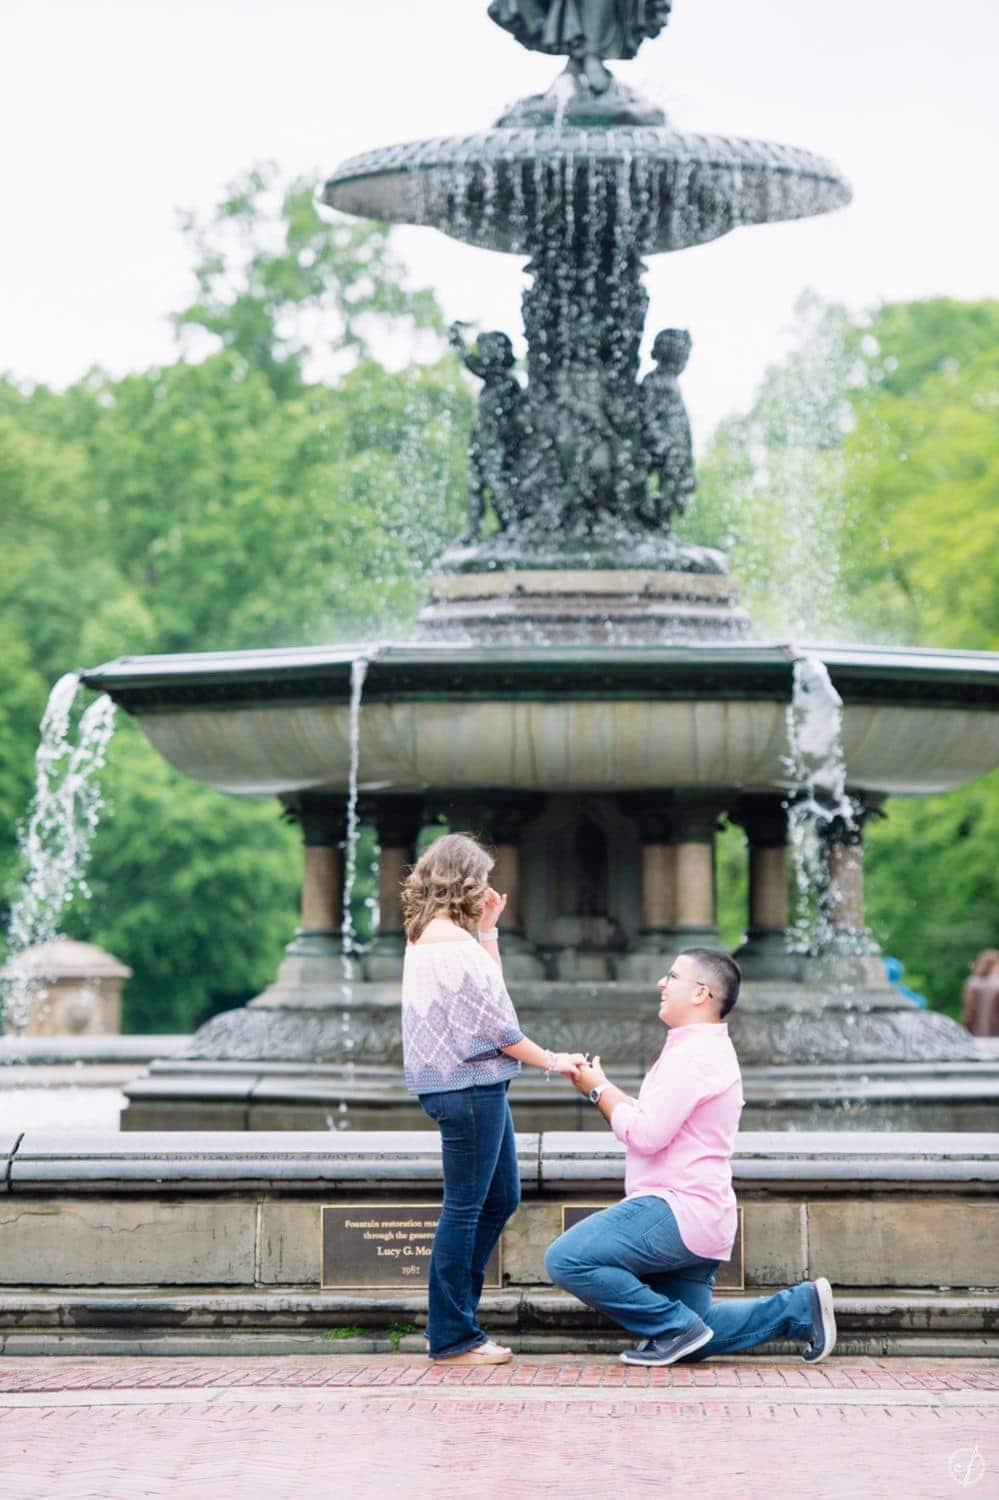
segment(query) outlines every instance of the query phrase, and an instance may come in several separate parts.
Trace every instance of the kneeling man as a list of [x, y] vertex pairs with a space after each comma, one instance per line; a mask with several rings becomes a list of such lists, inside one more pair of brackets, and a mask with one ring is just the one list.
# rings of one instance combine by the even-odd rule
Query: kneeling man
[[577, 1071], [574, 1084], [598, 1108], [626, 1148], [625, 1200], [576, 1224], [549, 1247], [544, 1264], [551, 1280], [640, 1338], [637, 1347], [620, 1355], [626, 1364], [667, 1365], [689, 1356], [729, 1355], [771, 1340], [802, 1341], [804, 1360], [818, 1363], [833, 1351], [836, 1334], [831, 1288], [826, 1278], [798, 1284], [767, 1298], [712, 1301], [712, 1287], [719, 1264], [730, 1258], [738, 1221], [730, 1164], [743, 1103], [741, 1073], [725, 1020], [738, 998], [741, 976], [737, 964], [724, 953], [694, 948], [679, 954], [660, 983], [659, 1017], [669, 1029], [665, 1045], [634, 1100], [608, 1080], [597, 1058]]

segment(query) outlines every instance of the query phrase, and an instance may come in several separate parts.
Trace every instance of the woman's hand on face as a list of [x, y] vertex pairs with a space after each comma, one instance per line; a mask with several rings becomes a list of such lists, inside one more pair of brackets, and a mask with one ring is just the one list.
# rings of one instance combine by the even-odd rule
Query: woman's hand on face
[[491, 931], [496, 925], [507, 903], [507, 898], [505, 894], [501, 895], [490, 887], [486, 893], [482, 913], [479, 920], [479, 932]]

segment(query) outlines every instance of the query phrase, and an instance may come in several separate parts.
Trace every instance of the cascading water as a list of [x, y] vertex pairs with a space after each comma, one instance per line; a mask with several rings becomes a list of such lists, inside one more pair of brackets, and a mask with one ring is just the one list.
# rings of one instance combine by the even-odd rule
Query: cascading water
[[355, 657], [351, 663], [351, 692], [349, 710], [349, 758], [344, 871], [341, 929], [344, 994], [349, 1000], [354, 974], [354, 954], [358, 947], [356, 930], [352, 913], [353, 888], [356, 878], [356, 861], [359, 824], [357, 808], [358, 798], [359, 744], [360, 717], [363, 686], [368, 666], [367, 657]]
[[786, 717], [790, 753], [786, 762], [796, 790], [788, 800], [788, 830], [796, 883], [797, 911], [788, 935], [791, 950], [810, 955], [827, 955], [833, 950], [837, 927], [836, 897], [831, 885], [827, 851], [832, 836], [845, 843], [859, 835], [858, 808], [847, 792], [847, 773], [842, 741], [842, 700], [832, 682], [825, 664], [816, 656], [803, 654], [794, 661], [792, 698]]
[[[341, 1043], [348, 1078], [353, 1070], [352, 1055], [355, 1047], [351, 1011], [355, 970], [355, 955], [359, 948], [352, 910], [352, 901], [357, 869], [358, 811], [358, 784], [360, 741], [360, 717], [364, 682], [369, 662], [367, 657], [359, 656], [351, 661], [351, 689], [348, 726], [349, 742], [348, 796], [347, 800], [341, 934], [341, 958], [343, 977], [341, 993]], [[334, 1127], [341, 1130], [349, 1128], [348, 1104], [341, 1099]]]
[[[84, 710], [73, 742], [73, 712], [81, 683], [76, 672], [62, 676], [52, 689], [40, 726], [40, 739], [35, 761], [35, 792], [18, 840], [26, 872], [12, 906], [7, 935], [8, 962], [32, 947], [57, 939], [62, 915], [75, 895], [90, 897], [85, 877], [102, 804], [98, 775], [104, 764], [115, 716], [114, 704], [106, 694], [97, 698]], [[27, 1024], [33, 1007], [48, 982], [43, 974], [15, 975], [6, 985], [4, 1016], [8, 1030], [21, 1031]]]

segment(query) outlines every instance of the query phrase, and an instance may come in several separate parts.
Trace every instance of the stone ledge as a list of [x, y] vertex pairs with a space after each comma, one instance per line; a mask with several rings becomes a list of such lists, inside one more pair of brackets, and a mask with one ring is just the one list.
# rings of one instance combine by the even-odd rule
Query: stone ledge
[[[182, 1300], [198, 1285], [204, 1295], [298, 1297], [321, 1282], [320, 1221], [322, 1203], [440, 1201], [440, 1147], [436, 1132], [396, 1132], [223, 1133], [73, 1137], [30, 1133], [8, 1142], [9, 1183], [0, 1200], [0, 1283], [11, 1296], [48, 1291], [57, 1307], [82, 1296], [108, 1316], [112, 1306], [103, 1295], [110, 1274], [143, 1303], [173, 1285]], [[743, 1213], [742, 1249], [731, 1279], [738, 1286], [740, 1268], [748, 1294], [824, 1274], [844, 1293], [864, 1296], [873, 1283], [907, 1297], [915, 1286], [929, 1295], [978, 1295], [999, 1290], [999, 1206], [995, 1189], [999, 1152], [998, 1136], [746, 1133], [739, 1138], [734, 1167]], [[565, 1206], [598, 1207], [621, 1199], [624, 1152], [618, 1141], [601, 1132], [518, 1136], [523, 1202], [502, 1235], [506, 1297], [528, 1298], [538, 1320], [554, 1294], [543, 1269], [546, 1247], [563, 1231]], [[355, 1310], [371, 1298], [343, 1293]], [[410, 1282], [392, 1301], [403, 1306]], [[167, 1321], [185, 1321], [177, 1305]]]
[[70, 1065], [78, 1068], [97, 1063], [119, 1065], [146, 1063], [178, 1053], [190, 1042], [190, 1034], [155, 1034], [60, 1035], [36, 1037], [0, 1036], [0, 1064], [13, 1064], [19, 1068], [41, 1066]]
[[[203, 1287], [137, 1289], [111, 1286], [96, 1292], [90, 1288], [61, 1288], [58, 1294], [21, 1289], [0, 1291], [0, 1328], [65, 1328], [168, 1327], [176, 1329], [385, 1327], [392, 1321], [407, 1319], [421, 1326], [426, 1319], [426, 1295], [387, 1290], [350, 1294], [306, 1288], [240, 1292], [206, 1291]], [[955, 1295], [891, 1288], [835, 1293], [837, 1321], [844, 1330], [887, 1329], [903, 1332], [999, 1332], [999, 1296], [992, 1294]], [[484, 1292], [480, 1308], [487, 1323], [506, 1328], [590, 1328], [618, 1335], [611, 1325], [566, 1293], [551, 1287]], [[769, 1296], [777, 1287], [759, 1287], [752, 1290], [752, 1296]]]
[[[440, 1138], [431, 1132], [231, 1132], [97, 1134], [83, 1138], [27, 1132], [12, 1160], [10, 1175], [12, 1191], [123, 1192], [161, 1187], [170, 1191], [270, 1187], [321, 1190], [325, 1185], [362, 1184], [368, 1190], [441, 1183]], [[522, 1133], [516, 1137], [522, 1182], [529, 1187], [538, 1185], [540, 1137]]]
[[[0, 1160], [7, 1167], [0, 1181], [14, 1194], [59, 1190], [63, 1193], [150, 1190], [195, 1191], [276, 1187], [314, 1192], [328, 1185], [361, 1183], [373, 1190], [440, 1183], [440, 1137], [430, 1131], [270, 1132], [241, 1131], [96, 1134], [79, 1137], [30, 1131], [0, 1137]], [[907, 1187], [979, 1190], [999, 1180], [999, 1134], [884, 1132], [742, 1132], [738, 1138], [732, 1167], [736, 1185], [807, 1183], [812, 1193], [827, 1183], [833, 1192], [855, 1183], [863, 1189]], [[563, 1192], [572, 1187], [621, 1191], [625, 1150], [609, 1132], [551, 1132], [517, 1134], [521, 1179], [524, 1190]]]
[[735, 590], [729, 575], [716, 573], [697, 573], [636, 568], [632, 569], [496, 570], [490, 572], [438, 575], [431, 580], [432, 596], [440, 600], [496, 599], [520, 595], [540, 596], [623, 597], [648, 596], [729, 598]]

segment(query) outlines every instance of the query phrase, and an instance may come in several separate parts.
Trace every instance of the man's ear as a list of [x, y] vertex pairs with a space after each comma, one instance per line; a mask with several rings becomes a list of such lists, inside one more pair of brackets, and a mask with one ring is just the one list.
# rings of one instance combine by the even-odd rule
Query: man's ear
[[712, 1011], [716, 1020], [719, 1021], [722, 1019], [722, 1003], [709, 993], [705, 994], [705, 1000], [708, 1006]]

